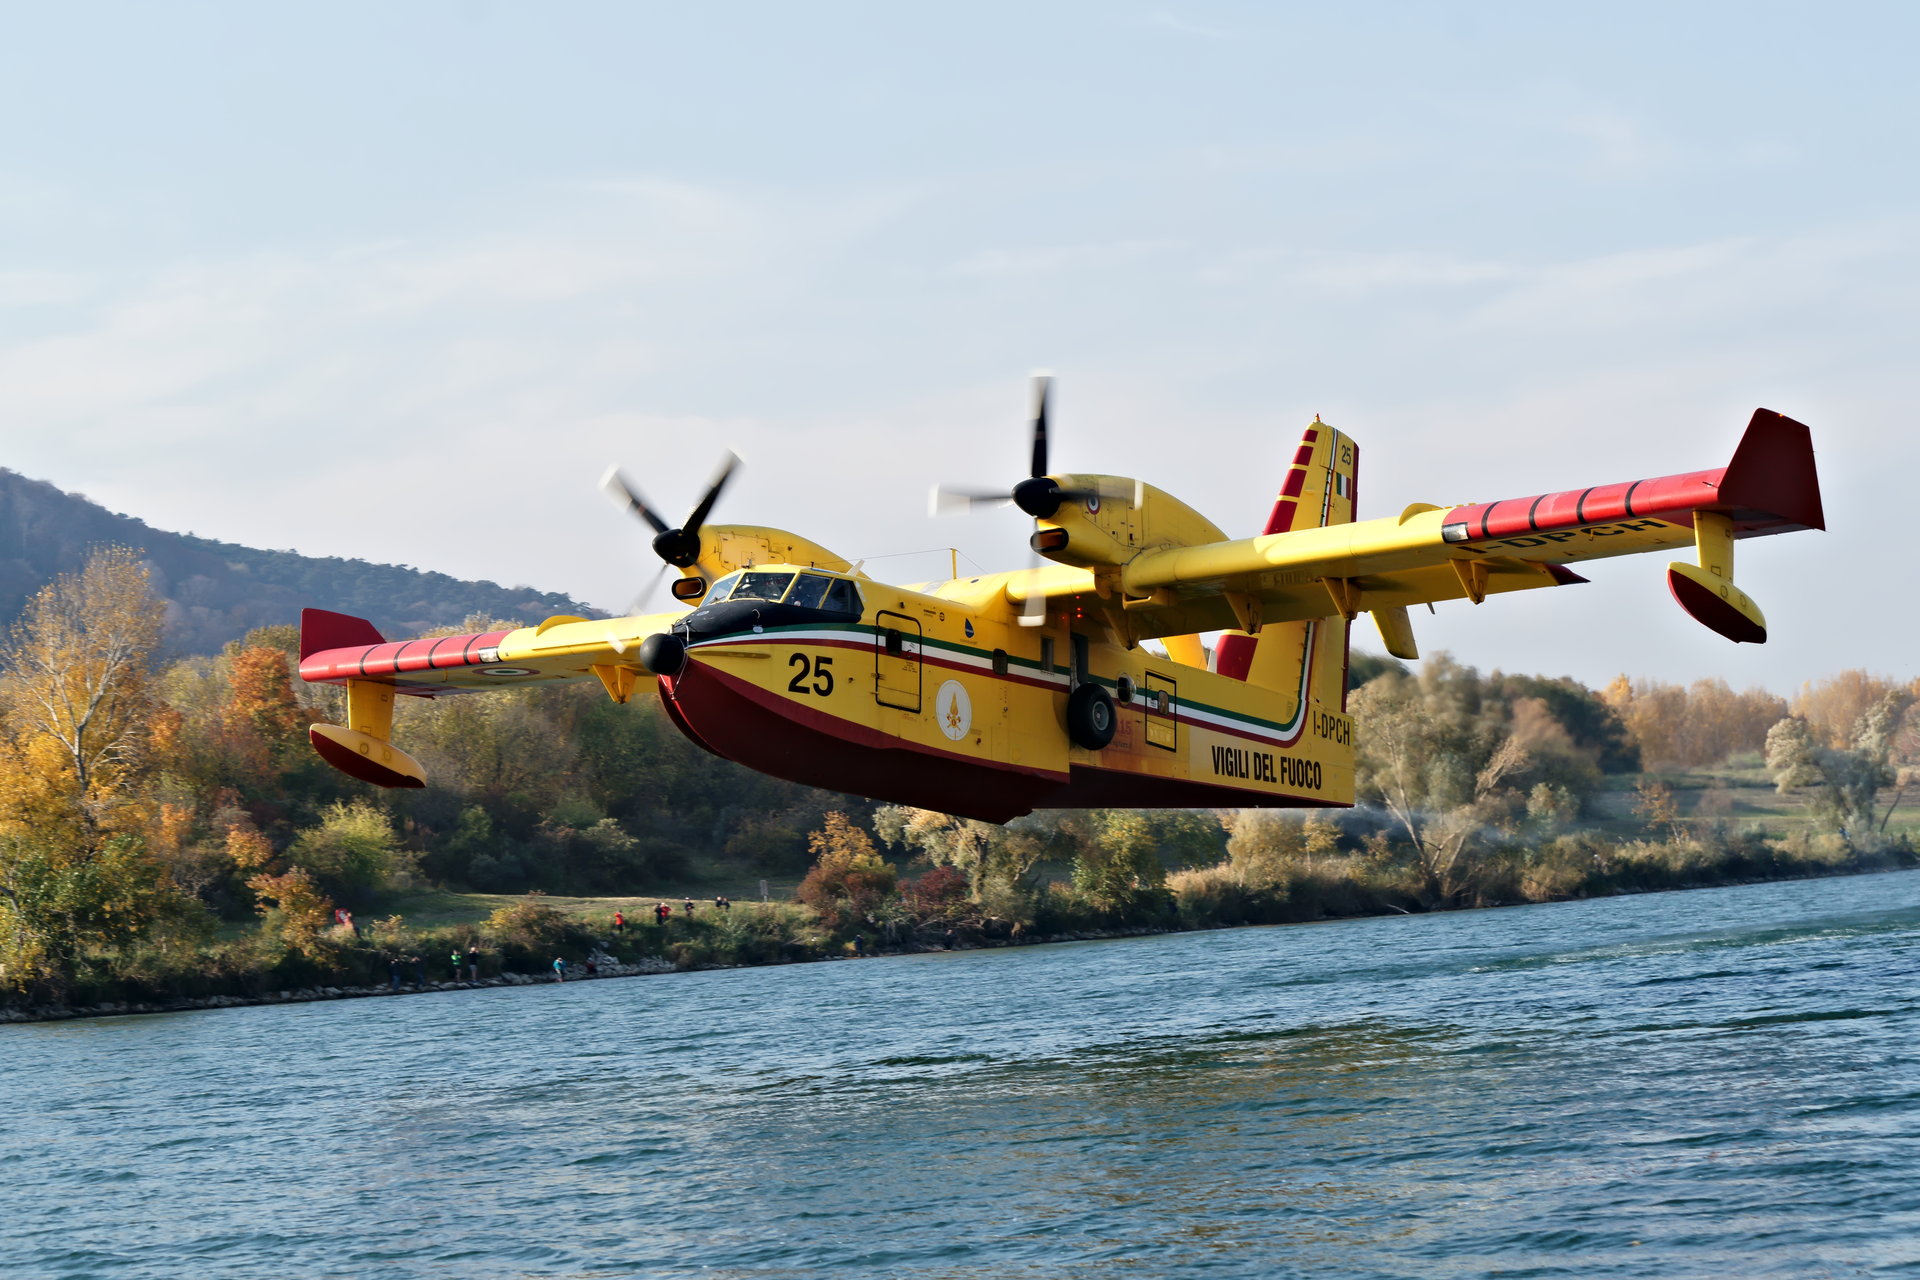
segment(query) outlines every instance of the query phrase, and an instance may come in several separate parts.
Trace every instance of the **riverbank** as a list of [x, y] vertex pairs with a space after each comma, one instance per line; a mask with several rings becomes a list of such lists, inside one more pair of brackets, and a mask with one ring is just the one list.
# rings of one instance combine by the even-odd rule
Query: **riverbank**
[[[17, 1023], [314, 1002], [364, 998], [388, 998], [494, 987], [557, 985], [551, 975], [542, 977], [512, 972], [505, 972], [469, 981], [449, 981], [358, 986], [319, 986], [244, 996], [224, 994], [144, 1002], [110, 1002], [77, 1008], [58, 1006], [0, 1007], [0, 1023]], [[678, 971], [670, 962], [654, 960], [625, 964], [609, 958], [596, 964], [596, 972], [570, 973], [565, 982], [595, 981], [607, 978], [649, 976]]]
[[833, 953], [784, 960], [741, 963], [704, 963], [682, 966], [664, 958], [644, 957], [627, 963], [603, 952], [588, 957], [594, 967], [590, 973], [585, 962], [568, 968], [564, 982], [556, 982], [551, 973], [497, 972], [472, 980], [411, 982], [350, 985], [328, 984], [251, 994], [226, 993], [145, 1000], [109, 1001], [80, 1006], [58, 1005], [0, 1006], [0, 1025], [370, 998], [389, 998], [498, 987], [547, 987], [617, 978], [659, 976], [674, 973], [890, 957], [940, 951], [1025, 946], [1202, 931], [1189, 928], [1144, 926], [1043, 936], [990, 938], [975, 932], [949, 946], [920, 943], [876, 949], [859, 954]]
[[1859, 874], [1913, 865], [1906, 843], [1865, 856], [1833, 842], [1769, 841], [1754, 833], [1728, 839], [1609, 842], [1578, 832], [1534, 848], [1508, 848], [1478, 859], [1462, 888], [1440, 894], [1413, 863], [1348, 852], [1306, 856], [1286, 849], [1173, 873], [1161, 884], [1124, 886], [1103, 903], [1074, 884], [1053, 883], [1009, 897], [1000, 917], [960, 895], [932, 896], [919, 884], [860, 905], [834, 898], [818, 908], [795, 902], [698, 903], [654, 921], [616, 920], [631, 899], [570, 899], [564, 909], [543, 895], [484, 900], [464, 919], [451, 907], [470, 895], [415, 893], [405, 905], [420, 912], [323, 927], [276, 910], [215, 938], [158, 939], [121, 952], [85, 957], [63, 983], [15, 993], [0, 1014], [9, 1023], [425, 993], [481, 986], [551, 985], [554, 961], [565, 961], [570, 978], [633, 976], [986, 946], [999, 946], [1434, 912]]

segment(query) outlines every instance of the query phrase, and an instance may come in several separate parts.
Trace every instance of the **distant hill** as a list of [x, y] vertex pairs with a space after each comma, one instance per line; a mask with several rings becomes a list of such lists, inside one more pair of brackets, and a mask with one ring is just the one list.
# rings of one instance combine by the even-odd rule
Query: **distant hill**
[[93, 546], [119, 543], [140, 550], [152, 570], [154, 589], [168, 601], [167, 646], [174, 653], [211, 653], [256, 627], [296, 622], [301, 607], [321, 607], [369, 618], [388, 636], [401, 637], [435, 627], [456, 625], [471, 614], [534, 623], [555, 613], [597, 616], [598, 612], [562, 595], [357, 560], [309, 557], [286, 551], [269, 551], [153, 529], [138, 519], [110, 512], [88, 499], [0, 467], [0, 625], [10, 624], [33, 593], [58, 574], [80, 569]]

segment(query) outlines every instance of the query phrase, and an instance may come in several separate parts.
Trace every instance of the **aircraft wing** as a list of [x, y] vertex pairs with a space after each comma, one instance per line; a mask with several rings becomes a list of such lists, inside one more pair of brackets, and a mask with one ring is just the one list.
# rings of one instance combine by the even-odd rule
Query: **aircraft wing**
[[1042, 574], [1008, 587], [1016, 601], [1029, 591], [1049, 597], [1056, 609], [1101, 610], [1132, 640], [1224, 629], [1254, 630], [1265, 623], [1402, 609], [1406, 606], [1586, 581], [1568, 566], [1583, 561], [1648, 551], [1700, 547], [1703, 564], [1670, 566], [1669, 586], [1690, 615], [1732, 639], [1764, 640], [1758, 608], [1733, 586], [1731, 540], [1825, 526], [1808, 428], [1764, 408], [1756, 411], [1731, 462], [1724, 468], [1448, 508], [1415, 504], [1397, 516], [1140, 553], [1119, 570], [1117, 583], [1089, 574]]
[[665, 629], [687, 611], [598, 620], [563, 615], [550, 618], [535, 627], [387, 642], [365, 619], [309, 608], [302, 613], [300, 677], [315, 684], [372, 681], [392, 686], [397, 693], [433, 697], [467, 691], [549, 683], [601, 675], [602, 670], [621, 671], [629, 689], [653, 682], [633, 657], [642, 639]]
[[654, 679], [637, 661], [640, 642], [674, 623], [686, 611], [598, 621], [566, 615], [547, 618], [540, 626], [388, 642], [368, 620], [324, 610], [306, 609], [301, 618], [299, 674], [304, 681], [346, 686], [345, 724], [318, 723], [309, 726], [310, 741], [324, 760], [352, 777], [384, 787], [424, 787], [424, 768], [391, 741], [396, 695], [436, 697], [465, 692], [597, 677], [615, 702], [627, 703], [636, 691], [653, 691]]

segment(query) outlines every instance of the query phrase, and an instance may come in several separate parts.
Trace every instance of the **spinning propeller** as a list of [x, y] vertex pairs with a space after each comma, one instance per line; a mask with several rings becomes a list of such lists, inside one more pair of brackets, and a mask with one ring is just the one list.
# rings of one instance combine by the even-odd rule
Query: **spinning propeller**
[[930, 510], [933, 515], [952, 515], [976, 509], [1012, 504], [1035, 519], [1050, 518], [1065, 502], [1131, 497], [1132, 485], [1109, 492], [1107, 486], [1092, 488], [1064, 488], [1048, 474], [1048, 446], [1051, 375], [1037, 374], [1033, 378], [1032, 445], [1030, 475], [1005, 492], [959, 490], [936, 486], [931, 495]]
[[704, 492], [679, 527], [670, 526], [645, 500], [617, 466], [610, 467], [602, 481], [602, 487], [615, 502], [642, 520], [654, 530], [651, 547], [663, 562], [661, 569], [629, 609], [630, 614], [640, 614], [668, 568], [699, 568], [706, 586], [714, 575], [706, 566], [700, 564], [701, 531], [739, 460], [729, 451]]
[[[1140, 504], [1139, 484], [1104, 478], [1091, 487], [1064, 487], [1048, 473], [1051, 375], [1037, 373], [1033, 378], [1032, 440], [1030, 474], [1006, 492], [959, 490], [935, 485], [930, 498], [930, 514], [937, 516], [960, 514], [986, 507], [1013, 505], [1036, 520], [1052, 518], [1066, 503], [1094, 500], [1125, 500]], [[1031, 593], [1025, 598], [1019, 623], [1025, 627], [1045, 624], [1045, 598]], [[1030, 570], [1040, 567], [1040, 547], [1030, 541], [1033, 551]]]

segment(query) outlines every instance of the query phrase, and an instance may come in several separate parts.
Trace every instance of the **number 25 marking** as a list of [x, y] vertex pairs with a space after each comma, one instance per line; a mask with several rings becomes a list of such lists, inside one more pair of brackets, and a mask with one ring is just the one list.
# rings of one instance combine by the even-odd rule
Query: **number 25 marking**
[[[833, 692], [834, 680], [831, 670], [832, 658], [824, 656], [810, 660], [808, 655], [802, 652], [793, 652], [789, 658], [789, 666], [798, 669], [786, 688], [791, 692], [827, 696]], [[813, 678], [810, 686], [806, 682], [810, 674]]]

